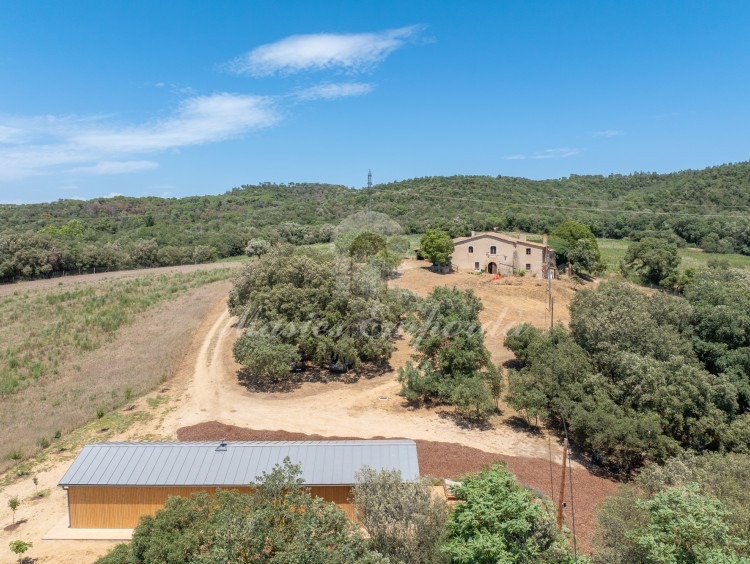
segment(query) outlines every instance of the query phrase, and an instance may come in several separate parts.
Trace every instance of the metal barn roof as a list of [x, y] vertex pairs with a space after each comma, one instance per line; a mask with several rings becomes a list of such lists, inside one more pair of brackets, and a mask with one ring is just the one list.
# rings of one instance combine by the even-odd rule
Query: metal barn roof
[[365, 465], [377, 470], [400, 470], [403, 480], [410, 481], [419, 479], [419, 472], [415, 442], [410, 440], [360, 440], [356, 441], [317, 441], [179, 442], [174, 443], [158, 442], [122, 442], [100, 443], [85, 446], [61, 480], [58, 486], [238, 486], [256, 483], [256, 478], [282, 464], [286, 456], [301, 468], [305, 485], [347, 485], [356, 483], [355, 473]]

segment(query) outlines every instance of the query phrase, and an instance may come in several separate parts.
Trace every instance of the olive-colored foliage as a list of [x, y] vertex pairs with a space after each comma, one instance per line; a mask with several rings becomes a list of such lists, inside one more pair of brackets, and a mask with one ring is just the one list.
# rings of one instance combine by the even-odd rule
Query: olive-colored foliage
[[383, 236], [376, 233], [366, 232], [362, 232], [354, 238], [349, 248], [349, 255], [356, 260], [365, 261], [386, 249], [387, 243], [387, 239]]
[[455, 405], [459, 414], [471, 420], [482, 420], [496, 408], [496, 401], [502, 391], [502, 378], [492, 361], [491, 356], [484, 344], [484, 335], [478, 316], [483, 307], [481, 301], [471, 290], [461, 291], [454, 288], [436, 287], [428, 297], [418, 303], [408, 325], [415, 351], [411, 361], [399, 370], [399, 380], [402, 384], [402, 394], [409, 400], [433, 400]]
[[649, 237], [633, 243], [629, 246], [622, 263], [622, 272], [626, 275], [633, 274], [645, 283], [669, 285], [670, 279], [676, 275], [681, 261], [678, 251], [677, 245], [664, 239]]
[[444, 499], [433, 495], [429, 480], [403, 482], [399, 471], [376, 471], [371, 468], [362, 468], [357, 475], [357, 483], [353, 490], [353, 499], [357, 520], [367, 533], [370, 548], [395, 562], [407, 562], [415, 564], [437, 564], [446, 560], [440, 549], [445, 537], [448, 509]]
[[156, 515], [143, 517], [134, 532], [131, 545], [120, 545], [97, 562], [101, 564], [135, 564], [157, 562], [169, 563], [190, 562], [207, 564], [264, 562], [303, 563], [368, 563], [383, 562], [382, 558], [369, 550], [354, 524], [334, 504], [313, 496], [302, 486], [301, 469], [286, 460], [282, 467], [277, 467], [269, 474], [258, 477], [259, 483], [251, 494], [241, 494], [234, 490], [221, 490], [213, 497], [201, 492], [188, 498], [172, 497]]
[[[459, 501], [455, 507], [448, 524], [448, 539], [443, 549], [453, 562], [459, 564], [492, 564], [500, 562], [571, 563], [576, 561], [565, 537], [557, 531], [549, 502], [537, 497], [529, 490], [523, 488], [501, 463], [479, 473], [462, 477], [462, 484], [453, 488]], [[578, 557], [577, 562], [586, 562], [586, 558]]]
[[[650, 296], [634, 286], [619, 282], [602, 283], [596, 289], [578, 292], [571, 304], [570, 334], [561, 326], [546, 332], [524, 325], [509, 332], [506, 343], [516, 354], [522, 367], [509, 373], [508, 402], [524, 414], [530, 424], [548, 420], [559, 426], [561, 415], [566, 418], [574, 441], [589, 451], [595, 461], [626, 472], [650, 460], [661, 460], [677, 454], [683, 449], [747, 451], [750, 437], [750, 418], [747, 407], [747, 376], [734, 364], [734, 371], [723, 373], [701, 359], [708, 350], [717, 350], [715, 341], [701, 341], [700, 334], [715, 340], [721, 338], [705, 329], [714, 314], [720, 319], [721, 299], [740, 300], [730, 293], [744, 290], [723, 290], [730, 295], [719, 294], [714, 282], [727, 274], [710, 273], [696, 277], [696, 286], [688, 286], [691, 299], [659, 293]], [[724, 342], [723, 364], [735, 358]]]
[[379, 274], [369, 266], [356, 264], [351, 259], [338, 257], [327, 251], [280, 245], [248, 266], [236, 279], [229, 298], [230, 312], [240, 316], [240, 323], [248, 329], [249, 336], [241, 340], [236, 351], [238, 361], [250, 367], [252, 353], [243, 354], [243, 349], [250, 345], [250, 336], [265, 335], [261, 343], [274, 359], [274, 377], [281, 377], [281, 365], [292, 356], [292, 346], [298, 351], [301, 360], [321, 364], [337, 362], [353, 367], [364, 361], [384, 362], [393, 350], [393, 335], [403, 313], [402, 292], [386, 290]]
[[299, 353], [295, 346], [282, 342], [269, 333], [257, 332], [250, 330], [242, 334], [235, 342], [233, 349], [234, 358], [247, 369], [251, 375], [259, 380], [270, 379], [275, 382], [288, 375], [293, 364], [299, 360]]
[[594, 562], [605, 564], [631, 564], [648, 562], [750, 562], [750, 495], [746, 486], [750, 476], [750, 457], [745, 455], [708, 453], [702, 456], [686, 454], [668, 460], [662, 465], [649, 465], [640, 472], [632, 483], [622, 486], [615, 495], [604, 501], [597, 510], [597, 533], [595, 539]]
[[440, 265], [446, 265], [450, 264], [451, 258], [454, 248], [453, 242], [449, 234], [443, 231], [433, 229], [429, 229], [423, 236], [420, 241], [420, 252], [434, 263]]
[[270, 250], [271, 244], [267, 240], [263, 239], [253, 239], [248, 242], [245, 250], [245, 254], [250, 257], [259, 257], [265, 254]]

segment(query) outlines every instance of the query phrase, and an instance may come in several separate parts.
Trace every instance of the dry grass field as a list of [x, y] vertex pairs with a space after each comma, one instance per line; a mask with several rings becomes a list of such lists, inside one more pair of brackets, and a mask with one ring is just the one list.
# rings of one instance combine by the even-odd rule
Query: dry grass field
[[235, 270], [229, 266], [188, 272], [150, 274], [60, 286], [35, 286], [0, 297], [0, 317], [5, 321], [0, 328], [0, 469], [4, 469], [52, 443], [62, 435], [88, 421], [125, 404], [168, 378], [181, 357], [186, 340], [218, 296], [227, 292], [229, 282], [224, 282]]

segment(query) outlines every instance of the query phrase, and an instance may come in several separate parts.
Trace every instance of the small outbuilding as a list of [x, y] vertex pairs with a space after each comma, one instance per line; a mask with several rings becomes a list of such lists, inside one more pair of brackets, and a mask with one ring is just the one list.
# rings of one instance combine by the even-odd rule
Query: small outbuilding
[[58, 484], [68, 492], [69, 524], [70, 528], [134, 528], [142, 515], [153, 514], [162, 507], [170, 496], [188, 496], [197, 491], [213, 493], [218, 489], [234, 489], [248, 493], [260, 475], [270, 472], [286, 458], [301, 466], [304, 483], [314, 495], [337, 504], [352, 518], [354, 512], [350, 502], [351, 489], [356, 483], [355, 474], [365, 466], [378, 470], [399, 470], [405, 482], [419, 479], [416, 445], [412, 440], [358, 440], [340, 441], [164, 442], [117, 442], [86, 445]]

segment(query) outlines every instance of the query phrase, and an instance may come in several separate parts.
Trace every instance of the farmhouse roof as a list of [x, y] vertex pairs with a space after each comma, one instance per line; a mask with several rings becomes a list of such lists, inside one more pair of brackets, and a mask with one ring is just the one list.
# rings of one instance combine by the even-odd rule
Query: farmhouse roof
[[454, 245], [486, 238], [494, 239], [500, 241], [520, 244], [533, 247], [544, 248], [548, 246], [540, 243], [524, 240], [500, 233], [496, 232], [483, 232], [467, 237], [460, 237], [453, 239]]
[[419, 472], [415, 442], [410, 440], [359, 440], [355, 441], [299, 441], [205, 442], [115, 442], [86, 445], [61, 480], [58, 486], [240, 486], [255, 483], [264, 472], [269, 472], [288, 457], [292, 463], [301, 465], [305, 485], [350, 485], [356, 483], [355, 473], [366, 465], [376, 470], [399, 470], [405, 482], [419, 479]]

